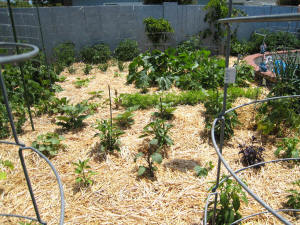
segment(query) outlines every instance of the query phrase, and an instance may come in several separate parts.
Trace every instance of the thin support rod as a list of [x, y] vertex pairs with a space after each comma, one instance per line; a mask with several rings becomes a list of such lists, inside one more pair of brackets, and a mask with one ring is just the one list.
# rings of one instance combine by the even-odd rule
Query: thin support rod
[[[224, 114], [226, 110], [227, 100], [227, 94], [228, 84], [226, 83], [225, 82], [224, 86], [223, 105], [221, 115], [220, 114], [221, 120], [220, 140], [219, 145], [220, 152], [222, 155], [222, 150], [224, 142], [225, 119]], [[231, 31], [229, 25], [226, 26], [227, 31], [226, 50], [226, 58], [225, 65], [227, 69], [229, 65], [230, 49]], [[212, 223], [213, 225], [215, 224], [217, 205], [218, 199], [218, 195], [215, 195], [214, 205]], [[217, 174], [216, 183], [216, 189], [217, 189], [219, 185], [221, 166], [221, 161], [219, 157], [218, 162]], [[229, 9], [228, 14], [228, 18], [230, 18], [232, 13], [232, 0], [229, 0], [228, 7]]]
[[49, 66], [48, 59], [45, 47], [44, 38], [43, 32], [41, 24], [39, 8], [39, 0], [36, 1], [35, 0], [33, 4], [35, 5], [37, 14], [38, 21], [40, 33], [40, 35], [42, 43], [42, 47], [45, 57], [45, 62], [48, 73], [48, 77], [50, 81], [51, 85], [53, 83], [52, 76], [51, 78], [50, 70]]
[[[28, 100], [27, 89], [25, 80], [24, 75], [23, 64], [20, 64], [21, 80], [22, 78], [23, 88], [24, 88], [23, 95], [27, 109], [29, 116], [32, 129], [33, 130], [35, 130], [31, 112], [30, 105]], [[18, 43], [18, 41], [15, 28], [15, 24], [12, 10], [10, 2], [10, 0], [7, 0], [8, 7], [9, 11], [9, 14], [11, 22], [13, 34], [15, 44], [16, 43]], [[16, 47], [17, 54], [20, 54], [19, 46], [17, 44]]]
[[38, 222], [44, 225], [46, 225], [46, 223], [42, 221], [40, 215], [36, 201], [33, 191], [31, 183], [28, 172], [26, 166], [23, 154], [23, 149], [21, 148], [19, 148], [19, 156], [22, 166], [25, 178], [26, 179], [27, 185], [31, 198], [34, 208], [35, 212]]
[[9, 105], [8, 98], [6, 90], [5, 83], [3, 77], [1, 73], [2, 67], [1, 69], [1, 64], [0, 67], [0, 84], [3, 97], [7, 112], [11, 127], [15, 142], [19, 145], [20, 145], [20, 143], [17, 134], [15, 126], [13, 119], [13, 117], [11, 109]]
[[110, 85], [108, 85], [109, 96], [110, 110], [110, 130], [109, 141], [110, 141], [109, 145], [110, 145], [109, 147], [111, 151], [113, 150], [112, 147], [113, 149], [112, 144], [112, 125], [113, 127], [112, 120], [112, 105], [111, 96], [111, 92]]

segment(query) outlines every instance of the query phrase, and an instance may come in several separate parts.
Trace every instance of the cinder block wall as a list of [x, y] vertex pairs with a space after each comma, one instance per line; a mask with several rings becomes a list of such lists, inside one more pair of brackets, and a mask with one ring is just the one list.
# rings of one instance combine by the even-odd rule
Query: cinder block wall
[[[147, 17], [164, 18], [168, 20], [174, 28], [175, 32], [168, 44], [174, 45], [206, 28], [207, 24], [203, 20], [205, 15], [204, 6], [198, 5], [178, 5], [170, 2], [162, 5], [109, 5], [87, 6], [51, 7], [39, 8], [41, 25], [46, 49], [50, 55], [52, 48], [61, 42], [71, 41], [75, 43], [78, 50], [84, 46], [102, 42], [109, 44], [112, 50], [116, 47], [121, 40], [126, 39], [133, 39], [138, 41], [139, 45], [142, 50], [148, 49], [151, 43], [145, 34], [143, 20]], [[13, 9], [18, 38], [41, 47], [41, 39], [36, 8], [18, 8]], [[262, 28], [271, 28], [274, 26], [279, 26], [287, 28], [294, 31], [300, 27], [298, 22], [282, 23], [258, 23], [240, 24], [238, 27], [238, 37], [247, 39], [253, 31]], [[290, 13], [298, 11], [296, 7], [260, 6], [262, 7], [250, 6], [238, 6], [249, 15], [262, 15], [280, 13]], [[0, 9], [0, 39], [3, 41], [13, 41], [8, 9]]]

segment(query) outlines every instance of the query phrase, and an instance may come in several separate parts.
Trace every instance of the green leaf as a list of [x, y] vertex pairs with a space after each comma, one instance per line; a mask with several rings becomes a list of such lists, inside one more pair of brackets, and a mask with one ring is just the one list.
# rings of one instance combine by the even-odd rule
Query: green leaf
[[205, 168], [203, 168], [198, 165], [199, 166], [195, 166], [194, 169], [196, 173], [197, 176], [201, 176], [204, 177], [208, 175], [208, 170]]
[[238, 195], [237, 194], [233, 194], [232, 197], [232, 201], [233, 199], [232, 203], [235, 211], [238, 211], [240, 207], [240, 200]]
[[159, 163], [159, 165], [162, 161], [163, 160], [162, 155], [156, 152], [152, 154], [151, 157], [153, 161]]
[[146, 167], [142, 166], [139, 166], [138, 172], [138, 176], [142, 176], [146, 171]]
[[139, 157], [143, 157], [144, 155], [144, 153], [140, 152], [139, 153], [135, 155], [134, 162], [136, 162], [136, 161]]
[[14, 166], [12, 162], [8, 160], [6, 160], [2, 162], [3, 165], [11, 169], [14, 169]]
[[0, 180], [2, 180], [6, 179], [7, 175], [6, 172], [2, 171], [0, 171]]
[[155, 139], [155, 138], [151, 140], [149, 144], [152, 145], [158, 145], [158, 139]]

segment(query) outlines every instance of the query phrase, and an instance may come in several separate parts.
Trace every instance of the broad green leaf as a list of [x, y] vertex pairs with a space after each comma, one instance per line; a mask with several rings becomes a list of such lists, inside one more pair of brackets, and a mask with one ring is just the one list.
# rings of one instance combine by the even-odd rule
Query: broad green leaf
[[146, 171], [146, 168], [143, 166], [139, 166], [138, 172], [138, 176], [142, 176]]
[[2, 171], [0, 171], [0, 180], [3, 180], [7, 178], [7, 176], [6, 172]]
[[152, 154], [151, 157], [153, 161], [159, 163], [160, 164], [161, 163], [163, 158], [162, 159], [162, 155], [156, 152]]

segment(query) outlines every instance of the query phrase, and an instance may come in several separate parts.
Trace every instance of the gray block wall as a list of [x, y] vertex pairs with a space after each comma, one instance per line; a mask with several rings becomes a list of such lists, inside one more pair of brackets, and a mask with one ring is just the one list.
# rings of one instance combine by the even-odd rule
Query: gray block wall
[[[101, 42], [109, 44], [112, 50], [116, 47], [121, 40], [128, 39], [132, 39], [137, 40], [141, 49], [146, 50], [152, 45], [145, 34], [143, 21], [145, 17], [165, 18], [170, 22], [175, 31], [168, 43], [174, 45], [206, 28], [207, 24], [203, 20], [205, 15], [204, 6], [196, 5], [179, 5], [170, 2], [163, 5], [109, 5], [87, 6], [53, 7], [49, 7], [39, 8], [41, 21], [41, 25], [48, 54], [57, 44], [68, 41], [74, 42], [77, 49], [90, 45]], [[41, 47], [41, 40], [38, 23], [36, 8], [21, 8], [17, 9], [13, 9], [17, 32], [18, 37], [22, 40], [35, 44]], [[270, 28], [276, 25], [293, 30], [297, 30], [299, 22], [283, 23], [258, 23], [240, 24], [238, 27], [238, 37], [247, 39], [253, 31], [263, 27]], [[297, 7], [262, 6], [263, 7], [238, 6], [249, 15], [259, 15], [279, 13], [288, 13], [297, 11]], [[12, 41], [12, 34], [8, 11], [2, 8], [0, 11], [0, 39], [6, 41]]]

